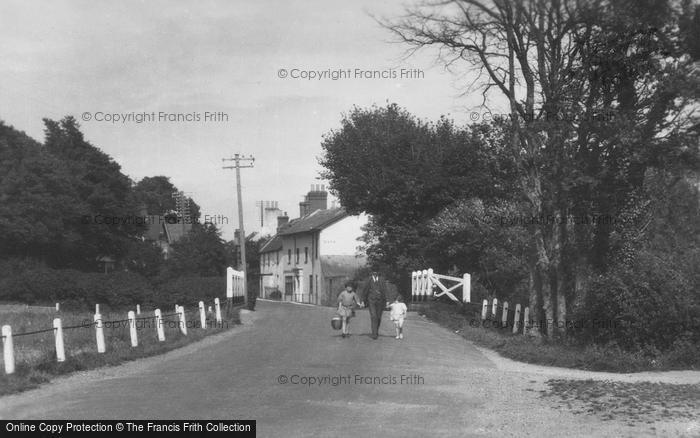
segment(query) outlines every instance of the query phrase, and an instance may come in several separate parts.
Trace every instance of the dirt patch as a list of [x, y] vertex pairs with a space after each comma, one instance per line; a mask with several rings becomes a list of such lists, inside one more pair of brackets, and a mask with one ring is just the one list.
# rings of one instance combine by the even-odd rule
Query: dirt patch
[[670, 384], [654, 382], [641, 382], [633, 383], [616, 381], [551, 379], [546, 382], [548, 389], [540, 391], [543, 397], [555, 399], [560, 406], [565, 406], [575, 413], [594, 415], [604, 420], [619, 420], [633, 424], [642, 422], [650, 424], [662, 421], [686, 420], [700, 417], [700, 384]]

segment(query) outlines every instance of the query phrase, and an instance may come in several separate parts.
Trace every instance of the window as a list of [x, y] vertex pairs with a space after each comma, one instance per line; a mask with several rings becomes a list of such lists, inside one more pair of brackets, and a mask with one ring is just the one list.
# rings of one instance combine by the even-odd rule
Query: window
[[307, 247], [305, 247], [305, 262], [303, 263], [308, 263], [309, 248]]
[[291, 249], [288, 249], [288, 264], [291, 264]]
[[313, 295], [313, 289], [314, 291], [313, 282], [313, 275], [309, 275], [309, 295]]
[[267, 261], [267, 265], [269, 268], [270, 264], [271, 254], [267, 253], [266, 255]]
[[295, 264], [299, 264], [300, 256], [300, 252], [299, 248], [296, 248], [295, 251]]
[[280, 251], [278, 251], [280, 250], [276, 251], [276, 264], [279, 265], [280, 259], [279, 261], [280, 255]]

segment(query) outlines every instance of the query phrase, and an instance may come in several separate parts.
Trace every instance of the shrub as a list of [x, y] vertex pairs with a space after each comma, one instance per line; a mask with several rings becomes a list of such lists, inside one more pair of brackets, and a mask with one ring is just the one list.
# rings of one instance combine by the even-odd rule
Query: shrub
[[696, 346], [700, 344], [700, 331], [697, 326], [700, 316], [700, 305], [698, 295], [685, 277], [678, 272], [670, 262], [642, 250], [630, 264], [617, 266], [604, 275], [599, 276], [592, 281], [584, 298], [574, 311], [574, 319], [587, 322], [586, 326], [576, 331], [575, 335], [581, 340], [602, 344], [615, 341], [625, 350], [667, 350], [679, 339], [683, 338], [683, 345], [677, 344], [676, 348], [680, 351], [685, 351], [688, 344]]

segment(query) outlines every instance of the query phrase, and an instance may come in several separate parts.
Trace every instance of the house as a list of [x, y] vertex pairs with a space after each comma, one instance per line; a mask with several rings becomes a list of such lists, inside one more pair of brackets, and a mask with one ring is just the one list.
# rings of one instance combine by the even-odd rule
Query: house
[[192, 227], [191, 221], [186, 220], [184, 221], [173, 213], [168, 215], [148, 215], [148, 226], [144, 236], [144, 240], [152, 242], [160, 247], [162, 251], [164, 259], [168, 259], [172, 252], [171, 245], [176, 242], [189, 233]]
[[263, 298], [269, 297], [274, 290], [281, 291], [282, 299], [322, 305], [332, 305], [345, 282], [353, 277], [357, 271], [366, 265], [366, 258], [360, 247], [359, 239], [363, 233], [362, 228], [367, 222], [367, 215], [350, 215], [341, 207], [327, 208], [328, 194], [323, 186], [313, 186], [304, 201], [300, 203], [300, 218], [290, 221], [286, 215], [278, 217], [277, 233], [260, 249], [260, 290]]

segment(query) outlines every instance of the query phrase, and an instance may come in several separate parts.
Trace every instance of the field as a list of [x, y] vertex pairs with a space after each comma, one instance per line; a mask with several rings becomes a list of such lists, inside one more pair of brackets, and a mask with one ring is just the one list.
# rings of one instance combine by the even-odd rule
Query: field
[[[52, 307], [31, 307], [20, 305], [0, 305], [0, 325], [10, 325], [12, 329], [16, 368], [15, 373], [8, 375], [4, 372], [4, 362], [0, 367], [0, 396], [29, 389], [48, 381], [54, 376], [109, 365], [113, 365], [143, 357], [159, 354], [182, 346], [212, 334], [218, 333], [239, 322], [237, 308], [228, 319], [222, 309], [223, 322], [217, 325], [213, 313], [207, 312], [207, 329], [202, 331], [198, 308], [185, 309], [187, 336], [181, 333], [179, 320], [174, 309], [162, 309], [165, 341], [159, 343], [153, 309], [143, 309], [136, 322], [138, 347], [131, 347], [127, 310], [102, 314], [106, 352], [101, 354], [97, 352], [96, 335], [92, 313], [64, 311], [57, 312]], [[53, 325], [53, 318], [61, 318], [64, 340], [66, 361], [57, 363]]]

